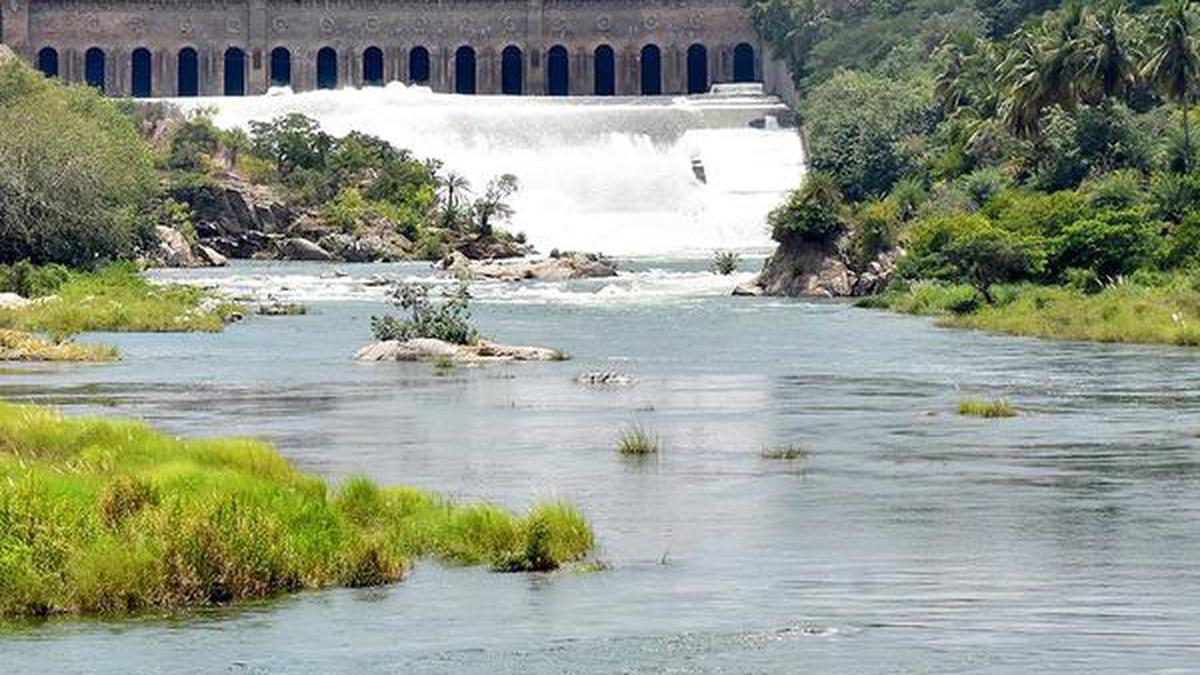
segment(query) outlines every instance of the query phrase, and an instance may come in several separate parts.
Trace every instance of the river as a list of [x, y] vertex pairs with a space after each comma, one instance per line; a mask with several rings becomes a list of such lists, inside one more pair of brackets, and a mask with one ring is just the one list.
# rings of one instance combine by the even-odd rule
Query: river
[[[251, 318], [221, 334], [83, 336], [119, 346], [126, 359], [112, 365], [28, 367], [7, 371], [0, 380], [3, 398], [62, 405], [68, 412], [133, 416], [185, 435], [251, 434], [269, 439], [303, 469], [336, 479], [358, 474], [520, 508], [543, 496], [575, 500], [594, 523], [606, 572], [505, 575], [420, 562], [407, 581], [384, 589], [319, 591], [182, 618], [51, 622], [0, 633], [0, 671], [62, 673], [1107, 673], [1196, 672], [1200, 663], [1200, 365], [1195, 350], [1046, 342], [940, 329], [923, 319], [853, 308], [846, 303], [729, 296], [763, 261], [750, 253], [732, 278], [710, 274], [703, 257], [681, 252], [624, 258], [617, 280], [476, 284], [475, 314], [483, 332], [503, 341], [561, 347], [574, 357], [562, 363], [501, 365], [439, 374], [425, 364], [355, 364], [350, 355], [369, 340], [369, 316], [386, 310], [382, 289], [366, 284], [373, 275], [426, 279], [435, 273], [423, 264], [238, 263], [226, 269], [158, 271], [155, 278], [215, 284], [231, 292], [305, 301], [313, 311], [304, 317]], [[633, 462], [615, 452], [616, 436], [638, 423], [663, 439], [658, 457]], [[956, 403], [966, 396], [1009, 399], [1024, 412], [1013, 420], [959, 418]], [[630, 388], [583, 387], [573, 378], [591, 370], [615, 370], [637, 378]], [[763, 447], [800, 443], [809, 453], [801, 463], [764, 460]]]

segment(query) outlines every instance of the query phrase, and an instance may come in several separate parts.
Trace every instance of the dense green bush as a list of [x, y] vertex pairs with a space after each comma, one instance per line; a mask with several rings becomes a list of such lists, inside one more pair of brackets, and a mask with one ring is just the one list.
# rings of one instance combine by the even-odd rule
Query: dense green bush
[[792, 192], [786, 201], [767, 216], [773, 239], [779, 242], [793, 242], [828, 243], [837, 237], [844, 229], [842, 195], [834, 180], [826, 174], [815, 172], [808, 175], [800, 188]]
[[158, 188], [153, 169], [152, 153], [131, 120], [113, 103], [88, 87], [63, 85], [58, 80], [48, 80], [15, 59], [0, 61], [0, 184], [0, 264], [28, 259], [36, 264], [55, 263], [89, 268], [105, 261], [131, 257], [154, 240], [153, 223], [149, 215]]
[[1150, 221], [1146, 209], [1128, 209], [1121, 211], [1105, 211], [1092, 218], [1077, 221], [1067, 226], [1055, 237], [1050, 240], [1049, 271], [1052, 278], [1062, 279], [1061, 275], [1068, 269], [1081, 269], [1090, 271], [1099, 279], [1103, 280], [1130, 273], [1151, 261], [1160, 225]]
[[416, 338], [432, 338], [456, 344], [470, 344], [478, 338], [478, 332], [471, 320], [469, 288], [461, 283], [452, 293], [438, 301], [430, 298], [430, 287], [422, 284], [403, 284], [392, 291], [391, 296], [396, 307], [409, 313], [408, 318], [386, 315], [372, 317], [372, 330], [376, 340], [396, 340], [403, 341]]
[[1036, 278], [1044, 269], [1046, 257], [1045, 244], [1037, 237], [1005, 229], [978, 215], [962, 215], [955, 217], [931, 219], [920, 222], [910, 231], [908, 239], [909, 253], [901, 262], [898, 271], [900, 277], [911, 280], [928, 279], [970, 284], [990, 299], [990, 287], [995, 284]]
[[0, 292], [12, 292], [27, 298], [37, 298], [52, 295], [71, 279], [71, 273], [66, 267], [56, 264], [51, 264], [39, 267], [31, 264], [28, 259], [11, 265], [0, 265]]

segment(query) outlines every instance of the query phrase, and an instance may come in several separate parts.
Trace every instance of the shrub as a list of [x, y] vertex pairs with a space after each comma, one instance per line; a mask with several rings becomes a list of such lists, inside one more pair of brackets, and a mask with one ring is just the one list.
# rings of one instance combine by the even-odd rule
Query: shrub
[[961, 178], [960, 183], [962, 189], [971, 200], [977, 208], [987, 204], [996, 195], [1009, 187], [1011, 182], [998, 168], [990, 167], [977, 170]]
[[409, 312], [409, 318], [399, 318], [388, 315], [372, 317], [372, 328], [375, 338], [380, 341], [391, 340], [403, 341], [416, 338], [433, 338], [456, 344], [470, 344], [477, 339], [478, 333], [471, 321], [469, 288], [464, 284], [459, 284], [454, 292], [438, 301], [430, 300], [429, 286], [418, 284], [404, 284], [391, 291], [392, 302], [400, 309]]
[[867, 203], [861, 208], [852, 231], [849, 244], [856, 268], [863, 269], [881, 253], [890, 250], [895, 246], [899, 223], [898, 207], [891, 199]]
[[1145, 201], [1146, 197], [1140, 174], [1131, 170], [1119, 170], [1104, 175], [1088, 182], [1084, 187], [1089, 207], [1093, 209], [1123, 209], [1131, 207]]
[[1102, 213], [1091, 219], [1077, 221], [1063, 229], [1059, 235], [1050, 240], [1049, 273], [1058, 279], [1065, 270], [1072, 268], [1090, 270], [1101, 280], [1129, 273], [1148, 262], [1159, 227], [1148, 220], [1145, 209], [1133, 209], [1122, 211]]
[[67, 268], [61, 265], [54, 264], [35, 266], [25, 259], [10, 266], [0, 265], [0, 292], [15, 293], [27, 298], [37, 298], [51, 295], [70, 280], [71, 274]]
[[843, 199], [841, 193], [833, 179], [827, 174], [814, 172], [807, 175], [803, 185], [791, 193], [785, 203], [770, 212], [768, 219], [773, 238], [780, 243], [799, 241], [824, 244], [833, 241], [842, 231], [844, 226], [842, 218]]
[[981, 216], [964, 216], [935, 219], [919, 222], [909, 235], [909, 253], [901, 262], [897, 272], [904, 279], [932, 279], [958, 283], [968, 283], [989, 299], [992, 284], [1030, 279], [1042, 272], [1047, 252], [1039, 239], [1000, 228]]
[[737, 270], [740, 260], [740, 253], [733, 251], [724, 251], [718, 250], [713, 253], [710, 263], [710, 270], [717, 274], [725, 276], [729, 275]]
[[1193, 175], [1186, 175], [1170, 173], [1155, 174], [1151, 182], [1150, 193], [1156, 217], [1176, 223], [1182, 222], [1185, 216], [1200, 204], [1200, 177]]
[[342, 189], [337, 195], [322, 208], [322, 218], [325, 223], [348, 233], [352, 232], [362, 218], [368, 207], [367, 203], [362, 194], [357, 188], [349, 187]]
[[658, 436], [639, 425], [634, 425], [623, 430], [619, 436], [617, 446], [620, 454], [630, 456], [644, 456], [657, 453], [659, 449], [660, 443]]

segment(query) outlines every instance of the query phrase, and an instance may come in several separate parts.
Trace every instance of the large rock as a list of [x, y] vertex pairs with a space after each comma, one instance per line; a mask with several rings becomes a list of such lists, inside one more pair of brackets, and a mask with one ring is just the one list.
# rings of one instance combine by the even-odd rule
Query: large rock
[[183, 234], [174, 228], [159, 225], [155, 227], [158, 238], [158, 246], [150, 256], [151, 262], [157, 265], [167, 267], [193, 267], [198, 264], [192, 253], [191, 245]]
[[545, 361], [562, 360], [565, 356], [556, 350], [538, 347], [504, 345], [486, 340], [480, 340], [470, 345], [459, 345], [433, 338], [416, 338], [405, 341], [390, 340], [377, 342], [358, 351], [355, 356], [356, 361], [431, 361], [444, 359], [467, 364], [502, 361]]
[[749, 284], [735, 289], [734, 295], [762, 295], [803, 297], [858, 297], [882, 292], [888, 286], [895, 272], [896, 260], [903, 251], [896, 250], [883, 252], [864, 266], [857, 266], [849, 249], [850, 240], [847, 236], [831, 244], [797, 241], [780, 244], [766, 263], [760, 275]]
[[575, 252], [568, 252], [559, 256], [542, 260], [486, 263], [473, 266], [472, 271], [479, 276], [507, 281], [524, 280], [543, 280], [554, 281], [572, 279], [613, 277], [617, 275], [617, 264], [610, 259], [596, 254]]
[[312, 261], [328, 261], [334, 259], [330, 254], [312, 241], [299, 237], [290, 237], [281, 242], [279, 248], [279, 254], [281, 258], [289, 260]]

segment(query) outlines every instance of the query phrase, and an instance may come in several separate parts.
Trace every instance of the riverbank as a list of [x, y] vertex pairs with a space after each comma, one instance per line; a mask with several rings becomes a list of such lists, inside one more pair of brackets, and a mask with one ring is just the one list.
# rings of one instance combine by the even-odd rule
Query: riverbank
[[1200, 345], [1200, 294], [1186, 276], [1180, 275], [1155, 284], [1128, 282], [1108, 286], [1095, 293], [1088, 293], [1067, 287], [1026, 285], [996, 287], [992, 289], [993, 302], [989, 303], [971, 286], [918, 283], [860, 301], [857, 306], [886, 309], [903, 313], [938, 317], [938, 324], [946, 327], [981, 330], [1013, 335], [1060, 340], [1081, 340], [1109, 343], [1131, 343], [1194, 346]]
[[114, 347], [76, 344], [69, 342], [50, 342], [24, 332], [0, 329], [0, 361], [38, 361], [61, 362], [107, 362], [119, 360], [119, 353]]
[[585, 557], [595, 545], [591, 529], [579, 510], [564, 502], [540, 502], [519, 516], [489, 504], [460, 504], [426, 490], [379, 486], [358, 477], [333, 487], [318, 478], [300, 473], [271, 446], [247, 439], [183, 440], [162, 434], [141, 423], [97, 418], [68, 418], [42, 407], [0, 405], [0, 552], [0, 616], [127, 614], [146, 611], [174, 611], [332, 586], [376, 586], [400, 580], [415, 558], [433, 557], [451, 564], [486, 565], [501, 571], [550, 570]]
[[38, 288], [39, 296], [0, 311], [0, 328], [62, 336], [88, 332], [217, 332], [243, 312], [237, 304], [226, 300], [203, 288], [179, 284], [157, 285], [147, 280], [133, 264], [120, 264], [95, 272], [63, 272], [53, 284]]

